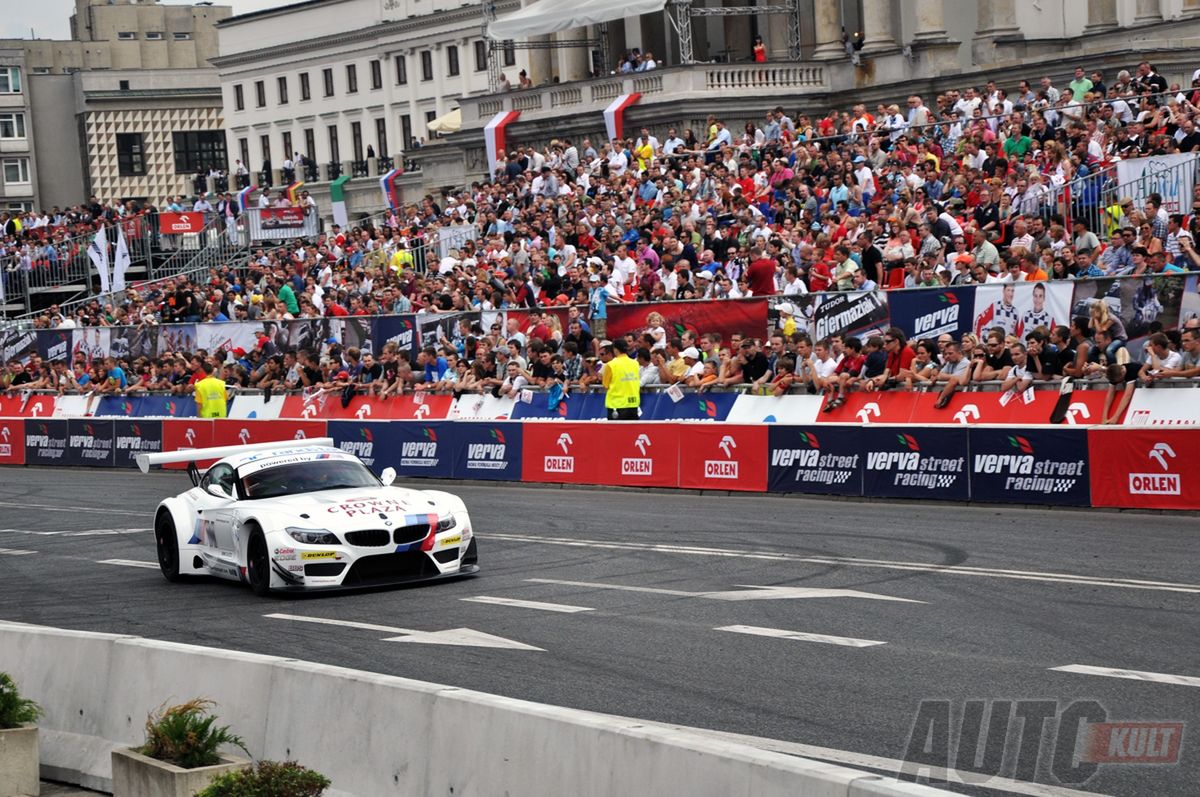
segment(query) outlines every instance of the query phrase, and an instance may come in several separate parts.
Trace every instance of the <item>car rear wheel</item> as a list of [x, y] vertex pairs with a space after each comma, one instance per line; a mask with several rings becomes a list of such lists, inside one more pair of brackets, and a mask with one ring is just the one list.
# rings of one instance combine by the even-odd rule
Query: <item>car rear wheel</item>
[[155, 521], [155, 533], [158, 562], [162, 573], [168, 582], [176, 582], [180, 580], [179, 564], [180, 558], [178, 538], [173, 520], [169, 512], [164, 511], [159, 513]]
[[269, 594], [271, 581], [270, 558], [263, 532], [255, 526], [251, 531], [247, 547], [247, 580], [251, 588], [256, 595], [265, 596]]

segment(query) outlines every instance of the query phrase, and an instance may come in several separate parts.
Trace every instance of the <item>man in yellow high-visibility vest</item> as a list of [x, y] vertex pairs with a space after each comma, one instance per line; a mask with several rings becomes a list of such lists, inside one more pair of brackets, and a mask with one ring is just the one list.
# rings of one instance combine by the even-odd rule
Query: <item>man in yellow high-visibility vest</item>
[[201, 368], [206, 376], [195, 383], [195, 398], [201, 418], [225, 418], [227, 410], [227, 397], [225, 383], [220, 379], [213, 376], [213, 365], [207, 361], [202, 361]]
[[637, 363], [628, 356], [628, 345], [624, 338], [619, 338], [610, 345], [614, 356], [605, 364], [602, 374], [602, 384], [606, 391], [605, 404], [609, 420], [637, 420], [639, 416], [640, 396], [640, 372]]

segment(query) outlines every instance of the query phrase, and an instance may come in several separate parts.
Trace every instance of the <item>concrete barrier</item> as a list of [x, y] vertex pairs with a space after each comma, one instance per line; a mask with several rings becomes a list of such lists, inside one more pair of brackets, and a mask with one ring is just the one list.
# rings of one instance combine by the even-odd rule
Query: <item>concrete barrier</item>
[[98, 789], [110, 788], [112, 748], [142, 743], [144, 717], [161, 704], [202, 696], [217, 701], [221, 724], [230, 724], [256, 757], [299, 760], [332, 778], [331, 795], [371, 797], [417, 794], [491, 795], [504, 794], [593, 797], [630, 794], [730, 797], [856, 797], [860, 795], [921, 797], [946, 793], [854, 770], [607, 715], [543, 705], [396, 677], [287, 659], [107, 634], [73, 631], [0, 621], [0, 664], [47, 712], [42, 724], [42, 775]]

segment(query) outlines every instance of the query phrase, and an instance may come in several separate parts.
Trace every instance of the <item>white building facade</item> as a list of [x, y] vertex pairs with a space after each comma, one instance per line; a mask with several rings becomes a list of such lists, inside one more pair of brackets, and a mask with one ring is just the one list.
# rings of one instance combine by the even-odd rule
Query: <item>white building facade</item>
[[[443, 0], [314, 0], [231, 18], [218, 25], [220, 55], [213, 61], [219, 71], [230, 162], [241, 160], [257, 178], [268, 163], [272, 185], [280, 182], [283, 162], [298, 152], [317, 166], [317, 175], [296, 174], [298, 179], [327, 181], [339, 173], [362, 177], [372, 176], [428, 137], [426, 123], [455, 109], [461, 95], [488, 91], [487, 45], [482, 35], [481, 5]], [[523, 50], [504, 52], [505, 69], [515, 84], [518, 71], [528, 67]], [[517, 2], [498, 2], [498, 11], [517, 7]]]

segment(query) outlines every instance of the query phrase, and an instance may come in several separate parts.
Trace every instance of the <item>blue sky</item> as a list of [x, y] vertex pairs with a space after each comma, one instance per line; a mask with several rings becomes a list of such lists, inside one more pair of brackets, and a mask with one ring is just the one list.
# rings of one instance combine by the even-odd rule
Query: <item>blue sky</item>
[[[39, 0], [35, 2], [18, 3], [13, 0], [9, 0], [4, 11], [0, 16], [0, 38], [29, 38], [31, 26], [39, 38], [67, 39], [69, 35], [69, 19], [74, 7], [74, 0]], [[234, 15], [289, 4], [295, 0], [214, 0], [215, 5], [232, 5]], [[167, 4], [192, 4], [187, 0], [167, 0]]]

